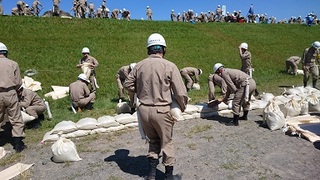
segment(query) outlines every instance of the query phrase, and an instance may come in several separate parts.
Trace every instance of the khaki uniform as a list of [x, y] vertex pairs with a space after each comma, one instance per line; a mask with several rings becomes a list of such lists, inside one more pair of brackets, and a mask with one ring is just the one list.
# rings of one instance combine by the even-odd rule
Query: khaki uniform
[[296, 56], [293, 56], [289, 57], [286, 61], [286, 71], [288, 74], [291, 67], [292, 73], [294, 73], [296, 75], [297, 73], [298, 65], [301, 59], [300, 57]]
[[93, 3], [89, 3], [88, 6], [89, 12], [88, 16], [89, 18], [93, 18], [94, 16], [94, 8], [95, 10], [94, 5]]
[[174, 21], [176, 17], [175, 13], [173, 12], [175, 11], [172, 11], [170, 17], [171, 17], [171, 21]]
[[69, 85], [69, 94], [71, 98], [72, 104], [76, 107], [83, 107], [87, 105], [89, 103], [94, 103], [95, 99], [95, 93], [90, 93], [90, 91], [86, 83], [81, 80], [77, 80]]
[[112, 11], [111, 18], [116, 19], [118, 19], [118, 15], [120, 12], [120, 10], [119, 9], [115, 9]]
[[[116, 79], [118, 88], [118, 94], [119, 98], [124, 98], [124, 89], [123, 85], [127, 77], [131, 71], [130, 66], [125, 66], [121, 67], [118, 71], [116, 75]], [[129, 96], [130, 100], [130, 107], [133, 107], [134, 99], [134, 93], [133, 93], [130, 91], [128, 91]]]
[[250, 70], [252, 65], [251, 60], [251, 53], [247, 50], [243, 53], [239, 53], [240, 55], [241, 61], [242, 59], [242, 64], [241, 71], [245, 72], [246, 74], [250, 75]]
[[208, 95], [209, 101], [214, 100], [215, 98], [214, 93], [215, 95], [215, 86], [219, 86], [221, 90], [221, 95], [224, 97], [226, 95], [227, 89], [227, 84], [225, 82], [219, 75], [215, 74], [210, 74], [208, 78], [209, 93]]
[[130, 21], [130, 11], [126, 10], [122, 12], [122, 18], [128, 21]]
[[42, 5], [40, 1], [39, 0], [35, 0], [34, 2], [33, 0], [32, 7], [33, 11], [33, 15], [38, 16], [39, 15], [39, 11], [40, 11], [38, 6], [41, 6], [42, 8]]
[[174, 153], [174, 149], [172, 139], [174, 121], [170, 111], [170, 106], [172, 102], [172, 96], [174, 96], [182, 111], [183, 112], [186, 108], [188, 96], [184, 86], [183, 81], [175, 64], [157, 55], [152, 54], [147, 58], [138, 63], [129, 75], [124, 84], [124, 87], [130, 91], [136, 92], [141, 104], [138, 108], [138, 114], [140, 117], [142, 122], [142, 126], [148, 138], [150, 139], [149, 144], [149, 152], [147, 156], [154, 159], [158, 159], [161, 151], [163, 154], [163, 164], [166, 166], [172, 166], [176, 161]]
[[0, 55], [0, 111], [0, 125], [4, 118], [4, 114], [6, 113], [10, 122], [12, 126], [12, 137], [25, 137], [24, 130], [24, 124], [19, 106], [18, 98], [16, 90], [21, 86], [22, 82], [20, 74], [20, 69], [18, 64], [2, 55]]
[[24, 108], [26, 113], [36, 118], [37, 119], [39, 115], [44, 113], [46, 109], [46, 106], [43, 100], [37, 93], [32, 91], [28, 89], [23, 89], [20, 95], [19, 96], [19, 104], [20, 108]]
[[0, 15], [3, 15], [4, 11], [3, 10], [2, 4], [0, 4]]
[[[199, 78], [200, 74], [199, 69], [192, 67], [186, 67], [180, 70], [181, 77], [182, 76], [185, 80], [185, 82], [187, 90], [191, 89], [193, 84], [193, 83], [197, 83], [199, 82]], [[191, 78], [194, 77], [194, 80]]]
[[148, 20], [152, 20], [152, 14], [153, 16], [152, 11], [150, 8], [147, 8], [146, 12], [147, 18]]
[[[220, 75], [224, 80], [226, 83], [228, 88], [224, 101], [226, 101], [231, 93], [234, 93], [234, 97], [232, 103], [232, 110], [235, 115], [240, 115], [241, 107], [242, 107], [244, 111], [249, 111], [251, 97], [253, 93], [256, 88], [256, 84], [254, 80], [247, 74], [239, 70], [235, 69], [233, 69], [225, 68], [223, 72]], [[248, 79], [249, 81], [249, 101], [245, 103], [245, 92], [247, 84], [246, 80]]]
[[319, 50], [315, 49], [314, 47], [310, 47], [305, 49], [302, 56], [302, 62], [304, 74], [304, 76], [303, 80], [304, 86], [306, 86], [309, 79], [309, 77], [310, 73], [311, 73], [313, 80], [314, 85], [319, 77], [319, 70], [317, 65], [316, 62], [318, 60]]
[[89, 77], [88, 77], [90, 81], [91, 87], [92, 85], [92, 90], [95, 91], [97, 90], [96, 80], [95, 78], [96, 74], [95, 72], [95, 68], [98, 67], [99, 64], [97, 60], [93, 57], [89, 55], [86, 57], [84, 57], [79, 60], [79, 64], [88, 63], [92, 64], [94, 66], [92, 67], [91, 68], [91, 73]]

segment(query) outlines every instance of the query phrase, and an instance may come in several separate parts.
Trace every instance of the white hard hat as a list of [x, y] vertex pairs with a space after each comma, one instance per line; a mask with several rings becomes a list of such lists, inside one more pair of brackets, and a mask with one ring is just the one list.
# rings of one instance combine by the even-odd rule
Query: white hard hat
[[126, 11], [125, 7], [124, 9], [123, 7], [123, 11]]
[[84, 80], [85, 81], [89, 83], [90, 83], [90, 82], [87, 76], [83, 73], [81, 73], [80, 75], [79, 73], [78, 79]]
[[224, 67], [224, 65], [220, 63], [216, 63], [213, 67], [213, 68], [215, 74], [216, 72], [220, 67]]
[[149, 8], [149, 6], [146, 7]]
[[198, 69], [199, 71], [199, 75], [201, 75], [203, 73], [202, 69]]
[[7, 47], [6, 46], [6, 45], [1, 42], [0, 43], [0, 51], [8, 51]]
[[136, 66], [136, 63], [132, 63], [129, 65], [131, 70]]
[[147, 48], [154, 45], [160, 45], [166, 47], [166, 43], [164, 37], [158, 33], [154, 33], [150, 35], [147, 41]]
[[84, 47], [82, 50], [82, 53], [88, 53], [89, 55], [90, 51], [88, 47]]
[[320, 42], [318, 41], [316, 41], [312, 43], [312, 46], [317, 49], [319, 49], [320, 47]]
[[27, 4], [24, 5], [27, 7], [29, 7], [29, 5]]
[[245, 43], [241, 43], [239, 47], [247, 50], [248, 48], [248, 44], [244, 42]]

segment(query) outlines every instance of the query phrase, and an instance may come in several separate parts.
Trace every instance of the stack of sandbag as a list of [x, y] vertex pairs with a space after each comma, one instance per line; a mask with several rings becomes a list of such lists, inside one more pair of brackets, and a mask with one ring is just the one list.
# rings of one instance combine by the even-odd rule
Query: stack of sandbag
[[65, 120], [60, 122], [50, 131], [45, 134], [41, 142], [41, 143], [45, 143], [47, 141], [54, 141], [59, 139], [59, 135], [64, 138], [72, 138], [86, 136], [90, 134], [103, 133], [118, 131], [124, 129], [129, 128], [133, 128], [138, 127], [137, 113], [131, 114], [127, 113], [123, 113], [115, 116], [114, 117], [110, 116], [102, 116], [97, 119], [88, 117], [80, 119], [77, 123], [69, 120]]

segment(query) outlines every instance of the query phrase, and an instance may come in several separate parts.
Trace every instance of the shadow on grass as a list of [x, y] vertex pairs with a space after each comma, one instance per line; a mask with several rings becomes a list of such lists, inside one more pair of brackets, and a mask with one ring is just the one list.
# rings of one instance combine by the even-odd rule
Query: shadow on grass
[[[107, 162], [116, 162], [119, 167], [123, 172], [128, 173], [133, 175], [137, 175], [141, 177], [144, 177], [148, 175], [149, 166], [147, 157], [145, 156], [139, 156], [135, 157], [129, 156], [130, 151], [126, 149], [118, 149], [114, 152], [115, 154], [105, 158], [104, 161]], [[164, 173], [159, 170], [157, 170], [157, 178], [164, 179]]]

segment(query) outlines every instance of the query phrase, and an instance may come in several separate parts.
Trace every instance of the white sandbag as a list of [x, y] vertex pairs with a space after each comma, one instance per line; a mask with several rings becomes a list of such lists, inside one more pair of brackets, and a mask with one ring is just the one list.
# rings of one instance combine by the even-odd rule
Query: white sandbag
[[0, 159], [3, 158], [6, 154], [7, 153], [3, 147], [0, 147]]
[[102, 127], [96, 129], [94, 129], [90, 131], [90, 135], [95, 134], [99, 133], [97, 134], [99, 134], [111, 132], [111, 131], [106, 128]]
[[302, 75], [304, 75], [304, 71], [301, 69], [297, 69], [297, 74]]
[[230, 103], [226, 104], [223, 102], [221, 102], [218, 106], [218, 111], [229, 109], [229, 108], [228, 104]]
[[233, 111], [229, 109], [225, 109], [225, 110], [218, 111], [218, 115], [223, 116], [224, 115], [228, 115], [233, 113]]
[[90, 130], [98, 128], [97, 121], [95, 118], [91, 118], [88, 117], [84, 118], [83, 118], [79, 120], [76, 124], [78, 128], [78, 129], [85, 130]]
[[75, 144], [69, 139], [68, 139], [61, 137], [51, 146], [52, 154], [52, 161], [57, 162], [55, 163], [69, 162], [78, 161], [82, 160], [79, 156], [77, 152]]
[[119, 101], [116, 107], [116, 113], [119, 114], [125, 113], [129, 113], [131, 112], [131, 108], [128, 103], [129, 102], [122, 102], [122, 101], [120, 98]]
[[307, 98], [303, 98], [303, 99], [299, 101], [299, 105], [301, 108], [300, 115], [308, 115], [309, 113], [309, 104], [307, 100], [305, 99]]
[[285, 122], [286, 122], [284, 115], [281, 111], [278, 105], [272, 100], [271, 100], [264, 110], [263, 113], [263, 118], [264, 122], [266, 122], [270, 130], [275, 130], [280, 129], [285, 126]]
[[119, 114], [115, 116], [115, 120], [119, 123], [124, 125], [127, 124], [135, 122], [138, 122], [137, 118], [132, 115], [128, 113], [124, 113], [126, 114]]
[[194, 116], [191, 114], [182, 113], [184, 114], [182, 115], [184, 119], [185, 120], [189, 120], [194, 119]]
[[200, 84], [198, 83], [193, 83], [192, 88], [192, 89], [199, 90], [200, 90]]
[[126, 129], [125, 125], [120, 124], [119, 126], [115, 127], [111, 127], [107, 128], [107, 131], [110, 132], [120, 131], [121, 130]]
[[198, 112], [198, 110], [199, 110], [197, 106], [191, 104], [187, 104], [186, 108], [184, 112], [184, 113], [191, 114]]
[[183, 119], [182, 112], [179, 105], [173, 97], [173, 101], [170, 106], [170, 112], [175, 121], [179, 121], [179, 120]]
[[91, 70], [92, 72], [91, 67], [92, 64], [91, 63], [84, 62], [81, 67], [82, 72], [86, 75], [89, 80], [89, 78], [91, 74]]
[[287, 102], [284, 106], [285, 111], [285, 115], [286, 119], [288, 117], [294, 117], [299, 115], [301, 111], [301, 108], [298, 102], [292, 98], [291, 100]]
[[264, 101], [268, 102], [274, 98], [274, 95], [271, 93], [267, 93], [263, 92], [260, 96], [260, 99]]
[[275, 102], [273, 98], [272, 100], [270, 100], [266, 106], [263, 111], [263, 123], [266, 124], [267, 116], [268, 112], [272, 112], [281, 111], [279, 107]]
[[204, 113], [213, 112], [219, 110], [216, 108], [217, 109], [209, 107], [207, 103], [202, 103], [194, 105], [198, 108], [198, 112], [200, 113]]
[[319, 112], [320, 110], [320, 105], [319, 100], [316, 95], [314, 91], [313, 92], [312, 90], [311, 95], [310, 95], [305, 99], [309, 102], [308, 106], [309, 104], [309, 112]]
[[97, 126], [100, 127], [106, 128], [111, 127], [115, 127], [120, 125], [120, 123], [118, 123], [115, 119], [115, 117], [106, 115], [106, 116], [99, 117], [97, 120]]
[[73, 138], [86, 136], [90, 134], [91, 130], [86, 130], [78, 129], [80, 130], [76, 130], [76, 131], [60, 135], [62, 136], [60, 137], [69, 138]]
[[35, 117], [30, 115], [23, 111], [21, 111], [22, 118], [24, 123], [27, 123], [32, 121], [36, 118]]
[[64, 134], [67, 133], [73, 132], [77, 130], [78, 128], [76, 124], [77, 123], [75, 123], [72, 121], [64, 121], [66, 120], [62, 121], [55, 125], [55, 126], [52, 131], [53, 134], [56, 134], [60, 132]]
[[57, 141], [59, 139], [59, 135], [57, 134], [52, 134], [52, 130], [46, 133], [45, 134], [40, 143], [44, 143], [48, 141]]
[[201, 118], [201, 113], [197, 112], [199, 113], [196, 113], [192, 114], [193, 118], [196, 119]]
[[132, 122], [134, 123], [130, 123], [123, 125], [127, 128], [134, 128], [138, 127], [138, 122]]

